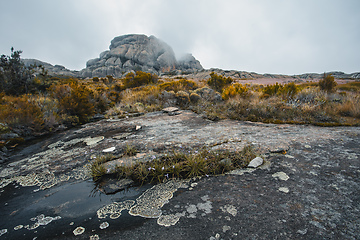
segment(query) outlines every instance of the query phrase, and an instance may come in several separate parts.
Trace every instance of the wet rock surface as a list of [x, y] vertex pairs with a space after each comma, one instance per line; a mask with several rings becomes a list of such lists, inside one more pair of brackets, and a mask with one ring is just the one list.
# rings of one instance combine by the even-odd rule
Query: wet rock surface
[[[115, 120], [101, 120], [45, 138], [16, 152], [9, 152], [5, 163], [0, 164], [0, 239], [6, 239], [119, 239], [230, 239], [358, 239], [360, 235], [360, 179], [360, 129], [356, 127], [325, 128], [309, 126], [267, 124], [226, 120], [217, 122], [209, 121], [189, 111], [182, 111], [177, 116], [162, 112], [156, 112], [129, 119]], [[113, 180], [103, 184], [101, 192], [89, 177], [89, 164], [107, 149], [113, 149], [110, 154], [121, 155], [127, 145], [136, 146], [139, 151], [135, 156], [118, 159], [108, 163], [109, 168], [118, 164], [130, 164], [136, 161], [147, 161], [173, 150], [184, 150], [195, 151], [204, 145], [214, 149], [227, 149], [240, 150], [248, 144], [254, 145], [264, 162], [259, 167], [235, 170], [225, 175], [204, 177], [181, 182], [172, 180], [161, 184], [127, 188], [119, 192], [126, 183]], [[113, 193], [108, 196], [102, 192]]]

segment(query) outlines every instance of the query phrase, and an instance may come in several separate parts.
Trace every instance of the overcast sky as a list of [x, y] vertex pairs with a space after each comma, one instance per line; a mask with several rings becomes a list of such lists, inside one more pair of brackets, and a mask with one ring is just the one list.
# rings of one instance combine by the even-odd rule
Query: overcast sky
[[360, 72], [360, 0], [205, 0], [43, 0], [0, 0], [0, 28], [1, 32], [0, 43], [0, 53], [10, 55], [10, 47], [23, 51], [22, 58], [35, 58], [49, 63], [62, 65], [70, 69], [77, 70], [84, 68], [87, 60], [98, 57], [101, 52], [108, 49], [111, 40], [117, 36], [133, 33], [153, 35], [170, 45], [178, 57], [184, 53], [191, 53], [200, 61], [204, 68], [215, 68], [230, 69], [268, 73], [297, 74], [311, 72], [343, 71], [347, 73]]

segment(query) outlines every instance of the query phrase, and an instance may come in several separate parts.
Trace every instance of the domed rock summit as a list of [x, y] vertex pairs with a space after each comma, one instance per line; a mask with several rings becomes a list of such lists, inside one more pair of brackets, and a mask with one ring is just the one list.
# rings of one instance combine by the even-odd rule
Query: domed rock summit
[[116, 37], [112, 40], [109, 49], [101, 53], [99, 57], [86, 62], [86, 68], [80, 71], [81, 77], [104, 77], [108, 75], [119, 77], [132, 70], [138, 71], [136, 70], [158, 74], [174, 71], [179, 73], [184, 71], [192, 73], [203, 69], [199, 61], [189, 54], [182, 58], [178, 62], [171, 47], [162, 41], [153, 36], [149, 37], [145, 35], [131, 34]]

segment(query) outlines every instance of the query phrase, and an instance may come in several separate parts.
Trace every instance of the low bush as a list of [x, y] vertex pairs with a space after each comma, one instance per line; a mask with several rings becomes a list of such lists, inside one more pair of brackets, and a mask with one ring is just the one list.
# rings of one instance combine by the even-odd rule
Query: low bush
[[147, 73], [141, 71], [137, 71], [135, 74], [132, 72], [128, 73], [122, 80], [125, 88], [133, 88], [154, 83], [156, 83], [158, 79], [158, 76], [153, 74]]
[[229, 100], [227, 99], [232, 98], [238, 95], [239, 96], [244, 97], [248, 97], [250, 94], [248, 87], [244, 85], [237, 83], [235, 83], [223, 89], [222, 96], [222, 98], [225, 100]]
[[334, 92], [337, 84], [334, 78], [331, 74], [328, 74], [328, 75], [324, 73], [323, 79], [320, 80], [318, 84], [319, 84], [320, 89], [325, 91], [328, 92]]
[[0, 106], [0, 122], [6, 124], [7, 127], [11, 129], [16, 129], [20, 130], [23, 135], [32, 135], [30, 134], [44, 130], [44, 117], [43, 113], [40, 108], [36, 103], [29, 95], [25, 95], [17, 97], [5, 96], [3, 94]]
[[207, 82], [208, 85], [215, 90], [221, 93], [224, 88], [232, 83], [233, 81], [231, 77], [227, 77], [227, 78], [221, 75], [215, 74], [217, 73], [212, 72], [211, 74], [210, 72], [210, 78]]
[[91, 91], [83, 84], [78, 83], [77, 81], [73, 80], [68, 83], [59, 85], [53, 85], [50, 89], [52, 96], [58, 101], [60, 112], [60, 114], [64, 114], [78, 118], [79, 123], [84, 123], [88, 121], [88, 120], [95, 112], [94, 104], [91, 101]]
[[170, 91], [174, 91], [175, 93], [179, 91], [187, 91], [194, 90], [198, 88], [198, 84], [195, 82], [190, 80], [184, 79], [179, 79], [181, 80], [166, 82], [159, 85], [160, 90]]

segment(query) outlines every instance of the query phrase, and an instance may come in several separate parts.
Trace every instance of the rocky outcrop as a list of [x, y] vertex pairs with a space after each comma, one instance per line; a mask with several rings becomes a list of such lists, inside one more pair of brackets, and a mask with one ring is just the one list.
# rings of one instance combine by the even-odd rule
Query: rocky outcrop
[[109, 50], [102, 52], [98, 58], [89, 60], [86, 65], [86, 68], [81, 71], [81, 77], [104, 77], [107, 75], [111, 75], [115, 77], [121, 77], [127, 72], [133, 70], [138, 70], [158, 74], [175, 70], [192, 72], [203, 69], [199, 61], [198, 61], [190, 54], [179, 61], [176, 60], [175, 55], [171, 47], [154, 36], [138, 35], [133, 34], [116, 37], [112, 40]]
[[33, 66], [42, 66], [47, 70], [48, 74], [53, 75], [61, 75], [75, 77], [79, 77], [81, 76], [79, 71], [73, 71], [68, 69], [63, 66], [59, 65], [54, 65], [35, 59], [22, 59], [23, 64], [28, 67]]

